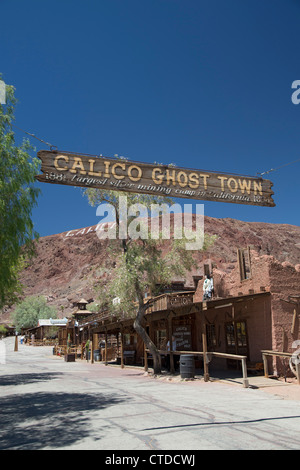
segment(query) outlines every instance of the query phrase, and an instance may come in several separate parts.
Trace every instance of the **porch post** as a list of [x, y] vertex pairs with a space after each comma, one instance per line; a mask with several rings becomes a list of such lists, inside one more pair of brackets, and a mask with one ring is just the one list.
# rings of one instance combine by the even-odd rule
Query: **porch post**
[[107, 367], [107, 328], [105, 331], [105, 364]]
[[116, 334], [117, 351], [117, 358], [119, 355], [119, 330]]
[[243, 387], [245, 388], [249, 387], [249, 382], [247, 377], [247, 373], [246, 358], [243, 358], [242, 360], [242, 364], [243, 380]]
[[207, 339], [206, 330], [205, 315], [203, 309], [202, 311], [202, 335], [203, 355], [203, 359], [204, 377], [204, 381], [207, 382], [209, 381], [209, 374], [207, 358]]
[[267, 356], [263, 353], [262, 354], [263, 361], [264, 367], [264, 375], [267, 379], [269, 377], [268, 366]]
[[93, 334], [92, 333], [92, 338], [91, 353], [91, 364], [95, 363], [94, 362], [94, 346], [95, 340], [94, 342], [95, 337], [94, 339], [95, 335]]
[[169, 353], [170, 357], [170, 373], [173, 374], [175, 373], [174, 362], [173, 352], [172, 337], [172, 320], [173, 316], [171, 312], [168, 317], [168, 339], [170, 347]]

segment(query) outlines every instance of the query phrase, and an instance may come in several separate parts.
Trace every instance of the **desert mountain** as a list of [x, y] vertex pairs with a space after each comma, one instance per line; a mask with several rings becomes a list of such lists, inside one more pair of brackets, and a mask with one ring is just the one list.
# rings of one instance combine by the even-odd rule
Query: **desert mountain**
[[[75, 302], [83, 297], [89, 301], [95, 299], [95, 288], [100, 279], [105, 279], [109, 270], [113, 269], [113, 261], [110, 257], [108, 240], [99, 240], [96, 233], [96, 225], [40, 238], [37, 247], [37, 255], [21, 274], [21, 281], [24, 286], [24, 295], [45, 295], [50, 305], [56, 305], [59, 317], [68, 316], [74, 309]], [[204, 253], [194, 253], [199, 264], [199, 269], [188, 275], [185, 281], [185, 287], [192, 287], [194, 283], [192, 275], [201, 275], [203, 271], [203, 261], [210, 259], [217, 266], [221, 266], [225, 269], [229, 268], [236, 262], [237, 256], [236, 251], [238, 247], [243, 248], [249, 246], [260, 254], [273, 255], [279, 262], [287, 262], [293, 265], [300, 264], [300, 227], [284, 224], [277, 224], [246, 222], [228, 218], [218, 219], [205, 216], [205, 233], [217, 236], [215, 243]], [[2, 314], [2, 321], [9, 320], [11, 309]]]

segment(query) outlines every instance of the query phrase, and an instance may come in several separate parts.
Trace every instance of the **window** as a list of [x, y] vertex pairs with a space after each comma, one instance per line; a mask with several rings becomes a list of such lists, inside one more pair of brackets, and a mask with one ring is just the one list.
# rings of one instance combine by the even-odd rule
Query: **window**
[[125, 334], [124, 335], [124, 345], [130, 345], [131, 343], [131, 335], [127, 333]]
[[243, 322], [236, 322], [236, 327], [237, 343], [239, 347], [246, 347], [247, 345], [247, 344], [246, 323], [242, 321]]
[[209, 264], [204, 264], [204, 275], [209, 276], [211, 275], [210, 268]]
[[235, 346], [235, 339], [234, 324], [232, 323], [226, 323], [226, 340], [227, 346]]
[[215, 324], [206, 324], [207, 345], [208, 348], [214, 348], [217, 344], [216, 333]]
[[250, 247], [246, 248], [248, 249], [238, 249], [237, 252], [238, 261], [240, 273], [240, 277], [241, 281], [252, 278], [251, 277], [251, 264], [250, 251]]
[[238, 348], [242, 348], [247, 347], [247, 333], [246, 322], [244, 321], [240, 321], [238, 322], [232, 323], [234, 322], [226, 323], [225, 327], [226, 329], [226, 341], [227, 347], [233, 347], [237, 345]]
[[160, 349], [165, 349], [166, 347], [166, 329], [162, 329], [164, 330], [157, 330], [156, 333], [156, 346]]

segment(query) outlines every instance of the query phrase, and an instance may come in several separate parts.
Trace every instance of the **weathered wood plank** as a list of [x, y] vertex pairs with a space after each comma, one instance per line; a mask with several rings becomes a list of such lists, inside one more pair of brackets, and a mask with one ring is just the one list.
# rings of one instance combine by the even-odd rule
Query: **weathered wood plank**
[[43, 174], [35, 176], [38, 181], [53, 184], [59, 184], [83, 187], [91, 187], [106, 190], [114, 190], [156, 195], [165, 195], [176, 198], [182, 198], [264, 206], [275, 206], [273, 199], [272, 182], [261, 178], [191, 169], [129, 161], [124, 159], [117, 159], [70, 153], [71, 152], [49, 151], [44, 150], [37, 153], [42, 162], [41, 170]]

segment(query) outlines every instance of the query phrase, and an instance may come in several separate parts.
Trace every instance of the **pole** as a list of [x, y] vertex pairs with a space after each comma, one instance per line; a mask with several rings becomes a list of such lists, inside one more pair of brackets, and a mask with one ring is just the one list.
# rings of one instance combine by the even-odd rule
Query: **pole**
[[244, 388], [248, 388], [249, 386], [249, 382], [247, 377], [247, 373], [246, 358], [242, 359], [242, 364], [243, 380], [243, 386]]
[[116, 334], [117, 350], [117, 357], [119, 357], [120, 353], [119, 337], [119, 332], [117, 333]]
[[203, 354], [203, 359], [204, 377], [204, 381], [207, 382], [209, 381], [209, 375], [207, 357], [207, 343], [206, 328], [204, 312], [202, 310], [202, 334]]
[[105, 364], [107, 367], [107, 330], [105, 333]]
[[94, 362], [94, 345], [95, 343], [94, 338], [95, 340], [94, 335], [95, 334], [92, 334], [92, 338], [91, 351], [91, 364], [95, 363]]
[[263, 353], [262, 354], [263, 361], [264, 367], [264, 375], [267, 379], [269, 377], [268, 366], [267, 356]]
[[170, 366], [170, 373], [173, 374], [175, 373], [174, 362], [173, 351], [173, 347], [172, 342], [173, 344], [172, 337], [172, 315], [171, 313], [168, 317], [168, 336], [169, 346]]
[[18, 334], [17, 336], [16, 334], [15, 339], [14, 351], [18, 351]]

